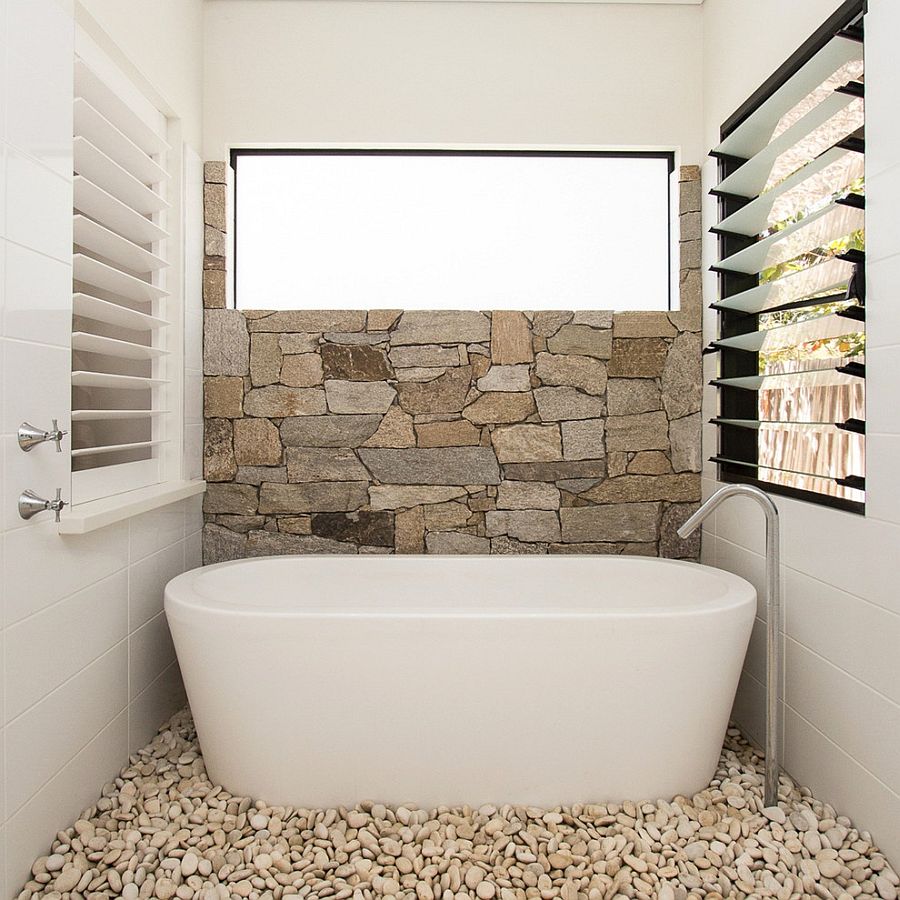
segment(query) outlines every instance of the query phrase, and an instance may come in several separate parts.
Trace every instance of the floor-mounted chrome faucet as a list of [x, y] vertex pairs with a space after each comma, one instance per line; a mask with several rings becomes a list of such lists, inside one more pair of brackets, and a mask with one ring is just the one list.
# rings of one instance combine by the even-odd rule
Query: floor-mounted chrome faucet
[[767, 620], [765, 751], [766, 759], [765, 786], [765, 806], [775, 806], [778, 801], [778, 782], [781, 766], [780, 729], [778, 704], [783, 665], [781, 635], [780, 542], [778, 510], [768, 494], [751, 485], [729, 484], [716, 491], [677, 531], [681, 538], [686, 538], [724, 501], [732, 496], [748, 496], [762, 507], [766, 517], [766, 562], [765, 601]]
[[50, 500], [42, 498], [31, 490], [25, 490], [20, 496], [18, 502], [18, 510], [20, 517], [27, 520], [42, 511], [51, 510], [55, 512], [55, 522], [60, 522], [61, 509], [69, 503], [61, 499], [61, 488], [56, 488], [56, 499]]
[[48, 430], [39, 429], [27, 422], [23, 422], [19, 427], [17, 434], [19, 446], [24, 452], [28, 452], [40, 443], [51, 441], [56, 442], [56, 452], [61, 452], [61, 440], [67, 432], [59, 429], [57, 419], [52, 419], [52, 429]]

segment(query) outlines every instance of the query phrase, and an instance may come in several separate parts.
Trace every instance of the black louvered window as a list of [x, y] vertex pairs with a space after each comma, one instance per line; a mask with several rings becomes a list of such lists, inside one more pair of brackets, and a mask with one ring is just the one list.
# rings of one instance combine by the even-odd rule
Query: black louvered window
[[862, 512], [865, 498], [865, 190], [863, 1], [845, 3], [826, 24], [722, 127], [720, 144], [710, 153], [718, 162], [719, 180], [712, 192], [718, 199], [718, 263], [712, 268], [719, 275], [718, 336], [706, 350], [718, 354], [719, 414], [713, 420], [719, 431], [717, 462], [721, 481], [750, 482], [771, 491]]

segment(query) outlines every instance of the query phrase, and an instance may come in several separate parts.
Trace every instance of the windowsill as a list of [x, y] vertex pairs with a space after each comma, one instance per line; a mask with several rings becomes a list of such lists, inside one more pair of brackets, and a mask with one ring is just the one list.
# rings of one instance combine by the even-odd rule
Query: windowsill
[[206, 482], [202, 480], [171, 482], [140, 489], [111, 497], [93, 501], [64, 509], [58, 528], [59, 534], [84, 534], [127, 519], [145, 512], [203, 493], [206, 488]]

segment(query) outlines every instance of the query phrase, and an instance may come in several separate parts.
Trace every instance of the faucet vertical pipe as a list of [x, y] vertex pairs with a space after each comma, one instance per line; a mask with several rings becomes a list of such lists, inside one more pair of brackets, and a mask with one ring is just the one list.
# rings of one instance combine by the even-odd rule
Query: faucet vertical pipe
[[766, 517], [766, 578], [765, 583], [766, 631], [766, 677], [765, 742], [766, 763], [764, 801], [767, 807], [778, 803], [778, 789], [781, 764], [781, 725], [779, 717], [779, 695], [782, 679], [781, 609], [780, 562], [780, 532], [778, 510], [769, 496], [758, 488], [748, 485], [730, 484], [718, 489], [676, 532], [685, 539], [726, 499], [736, 495], [751, 497], [762, 507]]

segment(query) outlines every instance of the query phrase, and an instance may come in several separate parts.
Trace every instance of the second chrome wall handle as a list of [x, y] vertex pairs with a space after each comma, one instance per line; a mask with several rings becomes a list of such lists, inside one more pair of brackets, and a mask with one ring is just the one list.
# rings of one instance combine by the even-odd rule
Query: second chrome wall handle
[[18, 510], [20, 517], [27, 520], [46, 510], [52, 510], [55, 514], [55, 521], [60, 523], [60, 514], [64, 506], [68, 505], [68, 502], [61, 499], [61, 488], [56, 488], [56, 499], [50, 500], [41, 497], [31, 490], [26, 490], [20, 495], [18, 503]]
[[43, 442], [52, 441], [56, 443], [56, 451], [61, 453], [61, 440], [67, 432], [59, 429], [57, 420], [53, 418], [51, 430], [39, 429], [27, 422], [23, 422], [19, 427], [17, 434], [19, 447], [25, 452], [29, 452], [34, 447]]

